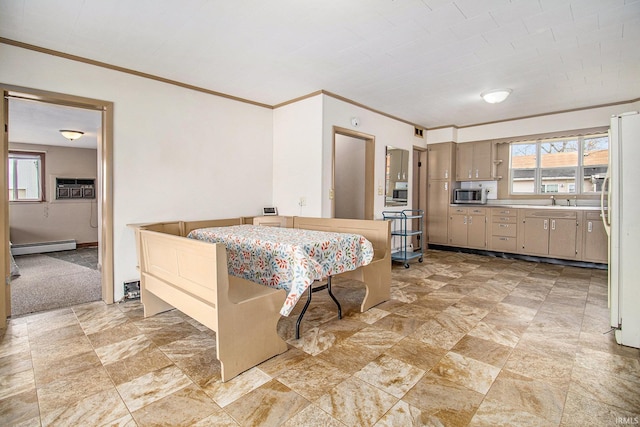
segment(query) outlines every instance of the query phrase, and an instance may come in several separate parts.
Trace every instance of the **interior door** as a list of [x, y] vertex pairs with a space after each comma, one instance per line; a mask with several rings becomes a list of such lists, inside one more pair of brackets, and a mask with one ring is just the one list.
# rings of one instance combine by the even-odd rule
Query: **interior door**
[[336, 135], [335, 141], [334, 180], [334, 198], [335, 209], [334, 218], [341, 218], [364, 219], [365, 204], [364, 200], [365, 194], [365, 141], [360, 139], [344, 135]]
[[331, 205], [332, 217], [374, 220], [374, 187], [375, 137], [348, 129], [334, 126], [332, 158], [332, 174]]

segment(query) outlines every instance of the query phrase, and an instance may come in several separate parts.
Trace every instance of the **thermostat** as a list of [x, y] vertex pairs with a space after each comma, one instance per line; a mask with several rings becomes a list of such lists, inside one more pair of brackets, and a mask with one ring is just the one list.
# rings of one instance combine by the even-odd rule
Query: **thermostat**
[[274, 216], [278, 214], [277, 212], [277, 208], [275, 207], [264, 207], [263, 210], [263, 215], [266, 216]]

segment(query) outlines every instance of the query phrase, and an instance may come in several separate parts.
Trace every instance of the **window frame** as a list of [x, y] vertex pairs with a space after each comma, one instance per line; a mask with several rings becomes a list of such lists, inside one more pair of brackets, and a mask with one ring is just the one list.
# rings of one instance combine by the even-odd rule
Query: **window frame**
[[[10, 150], [8, 152], [8, 162], [12, 162], [12, 155], [23, 156], [29, 158], [38, 158], [40, 163], [39, 176], [38, 175], [39, 189], [39, 198], [35, 199], [17, 199], [16, 197], [18, 189], [16, 188], [17, 182], [17, 168], [13, 167], [13, 175], [12, 179], [14, 188], [8, 188], [8, 191], [14, 193], [14, 199], [9, 198], [9, 203], [39, 203], [46, 202], [46, 190], [45, 179], [46, 175], [45, 172], [46, 168], [45, 157], [45, 152], [28, 151], [20, 150]], [[8, 163], [7, 165], [7, 171], [11, 170]], [[9, 187], [9, 178], [7, 183]]]
[[[580, 196], [594, 196], [596, 192], [584, 191], [583, 184], [585, 173], [585, 168], [602, 167], [608, 167], [608, 164], [588, 165], [584, 165], [584, 144], [585, 140], [607, 137], [607, 151], [610, 151], [609, 133], [585, 134], [584, 135], [549, 138], [540, 138], [533, 140], [526, 140], [510, 142], [508, 153], [509, 158], [508, 171], [508, 192], [509, 196], [523, 197], [523, 196], [534, 197], [547, 197], [550, 195], [569, 196], [573, 197]], [[546, 143], [555, 142], [558, 141], [577, 141], [577, 164], [574, 166], [569, 166], [557, 167], [557, 169], [567, 168], [575, 169], [575, 181], [567, 183], [569, 188], [574, 188], [575, 192], [543, 192], [543, 182], [542, 171], [547, 170], [556, 169], [551, 167], [542, 167], [542, 153], [541, 146]], [[512, 146], [515, 144], [536, 144], [536, 163], [535, 167], [517, 168], [512, 167], [513, 158], [512, 153]], [[514, 178], [513, 170], [533, 170], [534, 174], [534, 192], [513, 192]]]

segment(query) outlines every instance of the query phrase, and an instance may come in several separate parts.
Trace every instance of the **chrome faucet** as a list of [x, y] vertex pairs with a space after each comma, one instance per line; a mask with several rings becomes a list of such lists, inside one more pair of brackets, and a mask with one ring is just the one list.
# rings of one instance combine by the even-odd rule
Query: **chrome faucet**
[[554, 195], [553, 195], [550, 197], [551, 201], [551, 205], [554, 206], [556, 205], [556, 201]]

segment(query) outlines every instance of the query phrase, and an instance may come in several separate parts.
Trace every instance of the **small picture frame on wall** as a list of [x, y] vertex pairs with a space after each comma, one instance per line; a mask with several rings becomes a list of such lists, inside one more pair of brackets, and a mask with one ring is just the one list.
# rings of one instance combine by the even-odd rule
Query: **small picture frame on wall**
[[264, 207], [263, 210], [263, 215], [266, 216], [276, 216], [278, 215], [276, 207]]

